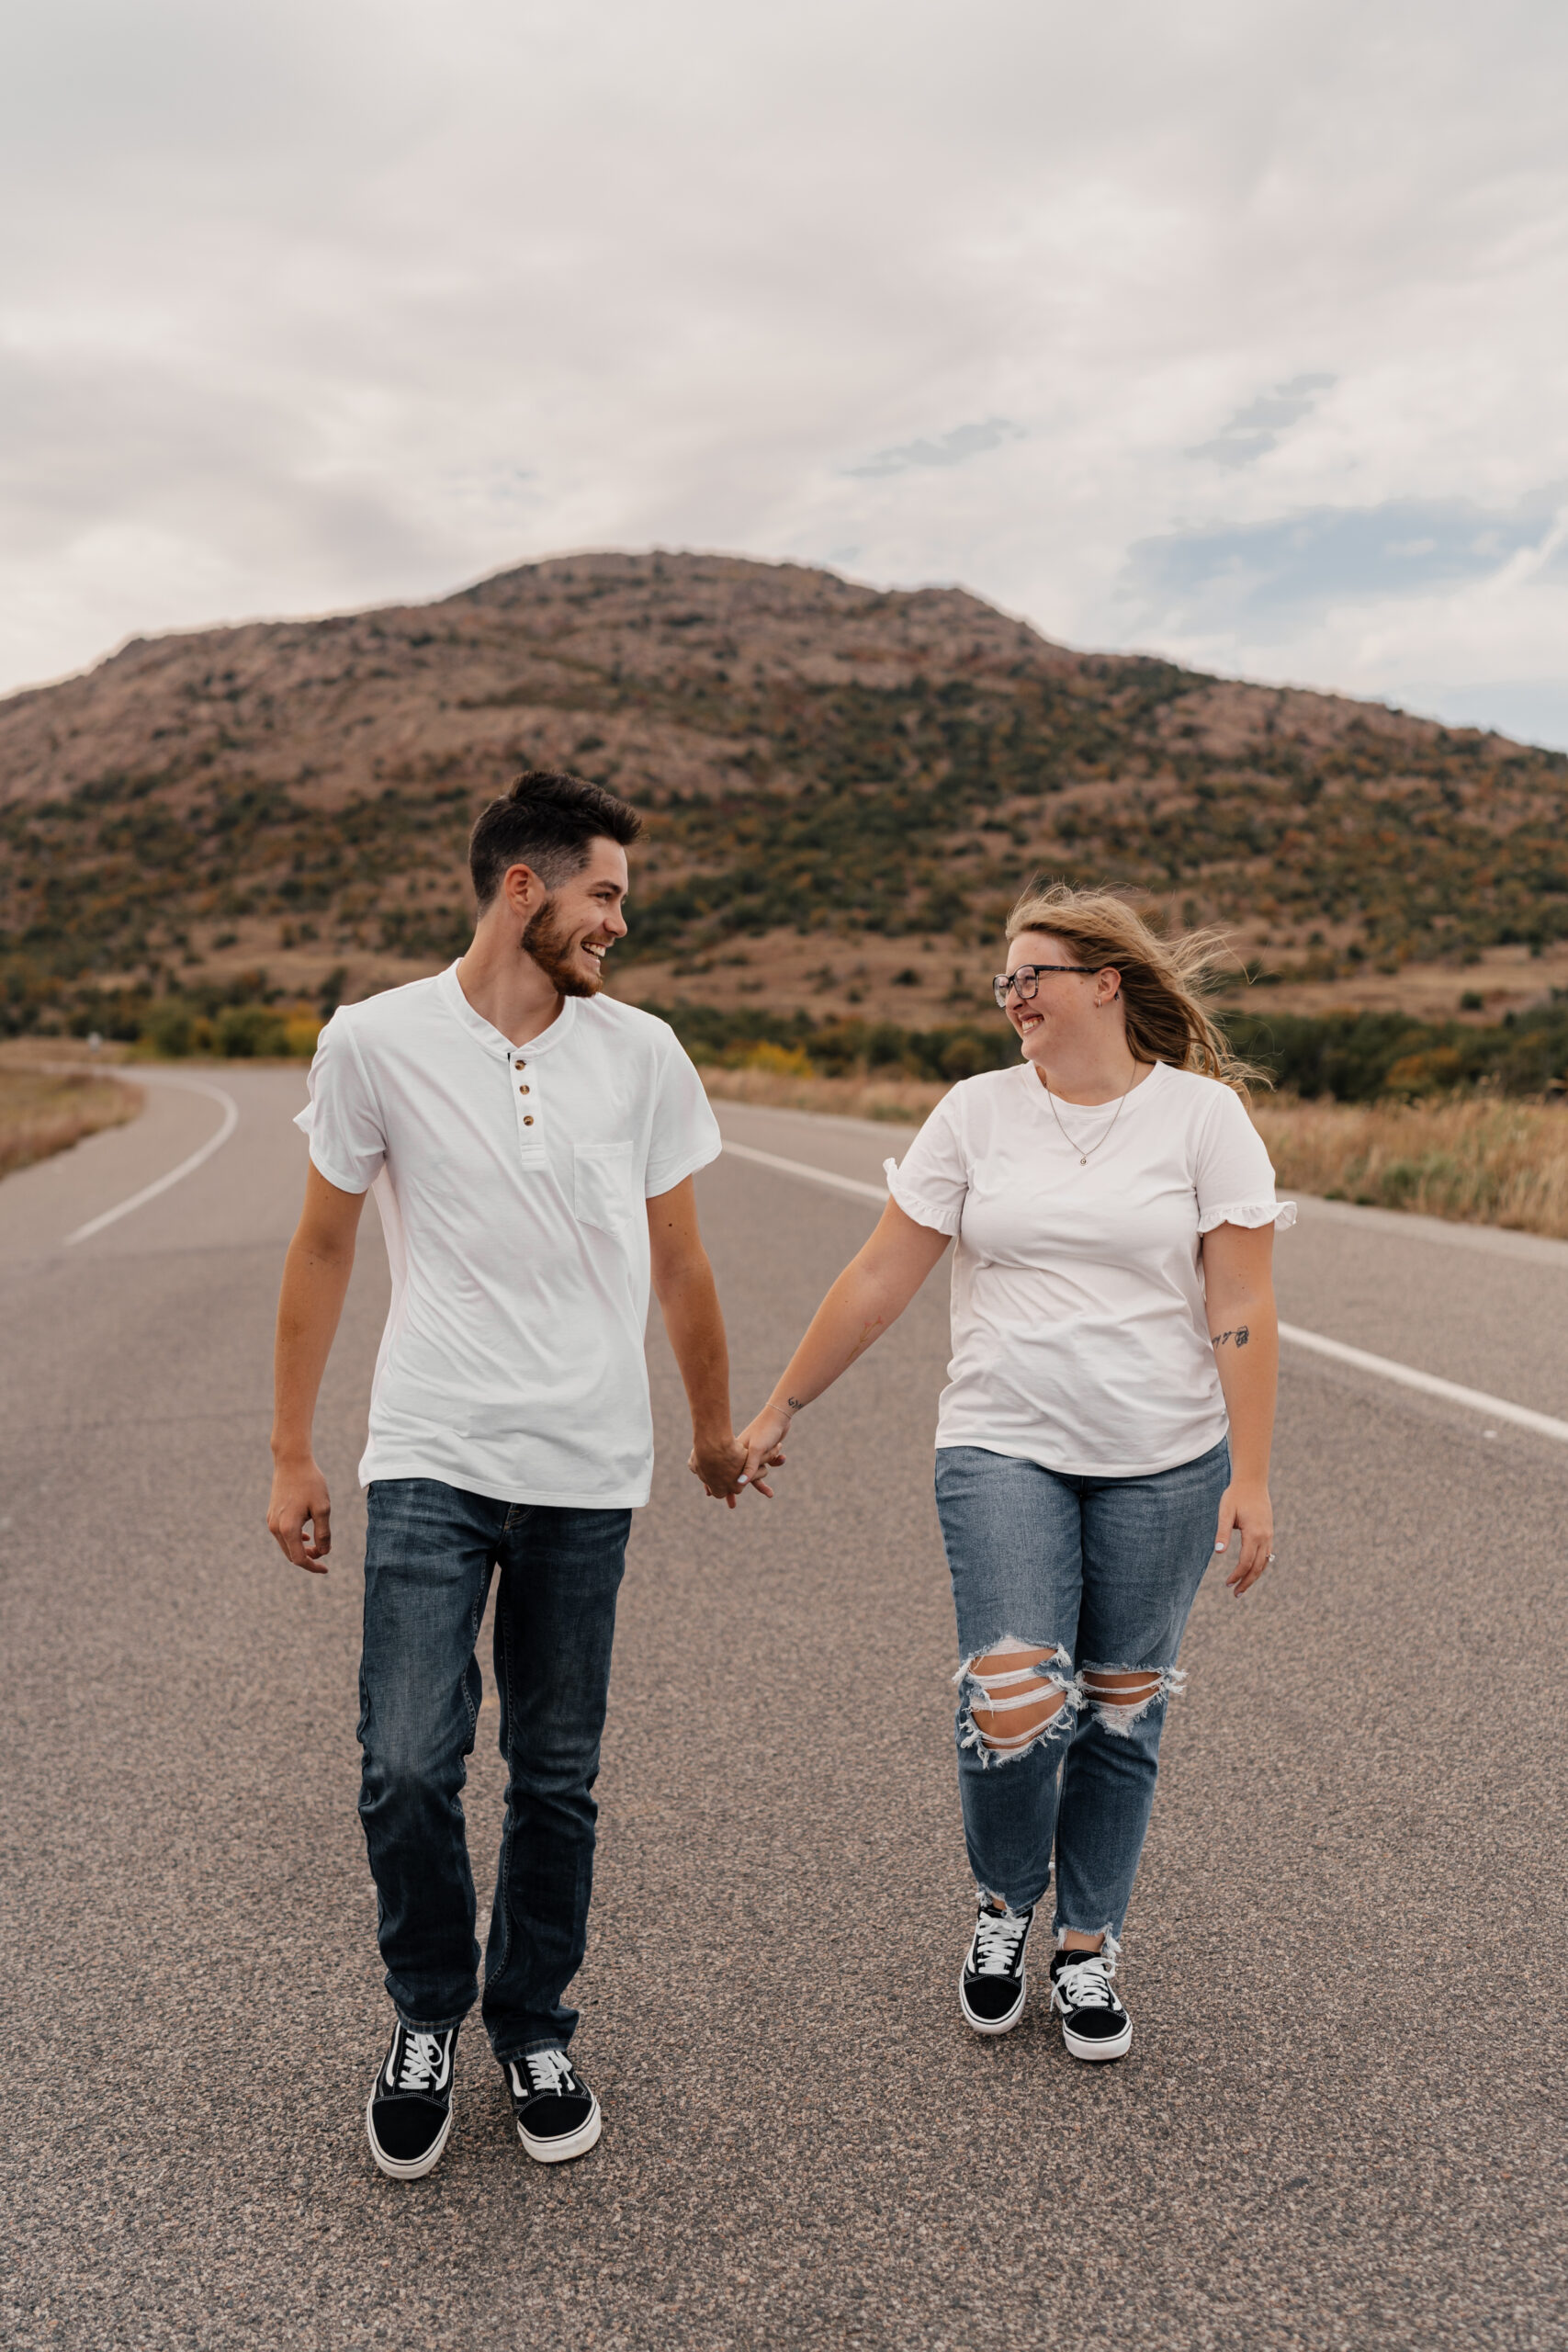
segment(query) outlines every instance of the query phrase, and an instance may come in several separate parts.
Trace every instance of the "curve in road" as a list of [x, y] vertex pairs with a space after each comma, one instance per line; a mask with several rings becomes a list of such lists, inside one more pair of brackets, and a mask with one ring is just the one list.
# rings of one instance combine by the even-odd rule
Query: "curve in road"
[[240, 1122], [240, 1109], [231, 1093], [204, 1080], [157, 1070], [137, 1072], [137, 1081], [175, 1086], [206, 1096], [219, 1104], [223, 1114], [219, 1127], [209, 1138], [176, 1166], [115, 1205], [90, 1219], [65, 1237], [63, 1247], [71, 1247], [90, 1238], [181, 1182], [211, 1159], [230, 1138]]

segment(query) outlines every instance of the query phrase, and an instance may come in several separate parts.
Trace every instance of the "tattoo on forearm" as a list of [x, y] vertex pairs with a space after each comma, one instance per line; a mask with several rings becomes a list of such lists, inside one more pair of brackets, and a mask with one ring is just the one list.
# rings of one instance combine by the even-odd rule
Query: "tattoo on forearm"
[[804, 1408], [805, 1401], [789, 1395], [785, 1399], [787, 1408], [793, 1414]]
[[1233, 1340], [1237, 1349], [1245, 1348], [1248, 1344], [1250, 1333], [1248, 1326], [1242, 1326], [1231, 1330], [1211, 1335], [1212, 1345], [1217, 1348]]

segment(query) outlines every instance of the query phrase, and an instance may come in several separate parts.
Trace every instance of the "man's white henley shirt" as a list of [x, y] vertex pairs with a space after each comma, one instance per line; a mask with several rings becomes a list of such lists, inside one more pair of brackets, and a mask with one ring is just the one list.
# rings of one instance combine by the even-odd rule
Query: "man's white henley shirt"
[[468, 1003], [454, 967], [337, 1011], [322, 1033], [310, 1073], [310, 1105], [298, 1116], [317, 1170], [340, 1191], [376, 1193], [391, 1270], [392, 1297], [376, 1367], [362, 1480], [428, 1477], [504, 1502], [610, 1509], [645, 1504], [651, 1479], [653, 1430], [643, 1343], [650, 1283], [646, 1204], [717, 1157], [722, 1140], [698, 1074], [667, 1023], [613, 998], [569, 999], [550, 1028], [516, 1047]]

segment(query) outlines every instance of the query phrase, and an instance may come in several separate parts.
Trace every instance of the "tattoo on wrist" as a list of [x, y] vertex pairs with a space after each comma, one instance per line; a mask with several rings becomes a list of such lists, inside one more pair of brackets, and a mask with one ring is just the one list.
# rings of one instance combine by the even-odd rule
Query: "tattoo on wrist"
[[806, 1401], [791, 1396], [786, 1397], [785, 1403], [787, 1408], [792, 1414], [803, 1409]]
[[1249, 1327], [1242, 1326], [1231, 1330], [1211, 1335], [1212, 1345], [1217, 1348], [1233, 1340], [1238, 1349], [1245, 1348], [1249, 1342]]

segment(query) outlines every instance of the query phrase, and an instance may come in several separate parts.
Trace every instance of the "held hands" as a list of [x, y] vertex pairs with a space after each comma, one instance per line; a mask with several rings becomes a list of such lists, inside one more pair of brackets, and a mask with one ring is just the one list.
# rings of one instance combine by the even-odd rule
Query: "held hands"
[[330, 1498], [327, 1484], [311, 1455], [299, 1460], [279, 1459], [275, 1465], [267, 1519], [268, 1529], [288, 1559], [310, 1574], [328, 1574], [327, 1555], [331, 1549]]
[[1257, 1583], [1274, 1558], [1272, 1506], [1266, 1482], [1233, 1481], [1222, 1496], [1214, 1547], [1216, 1555], [1227, 1551], [1233, 1531], [1241, 1536], [1238, 1558], [1224, 1580], [1237, 1599]]
[[748, 1485], [755, 1483], [760, 1493], [771, 1498], [771, 1488], [763, 1482], [750, 1479], [747, 1473], [747, 1448], [735, 1435], [701, 1437], [694, 1443], [687, 1467], [701, 1481], [709, 1498], [723, 1499], [732, 1510]]
[[788, 1426], [789, 1415], [767, 1408], [739, 1436], [700, 1440], [694, 1445], [687, 1467], [702, 1481], [710, 1498], [723, 1498], [732, 1510], [741, 1494], [749, 1486], [770, 1500], [773, 1492], [763, 1473], [785, 1461], [777, 1442]]
[[746, 1450], [745, 1470], [749, 1479], [767, 1495], [772, 1490], [759, 1482], [759, 1474], [770, 1468], [783, 1465], [786, 1459], [781, 1446], [793, 1417], [788, 1408], [770, 1401], [740, 1433], [739, 1441]]

